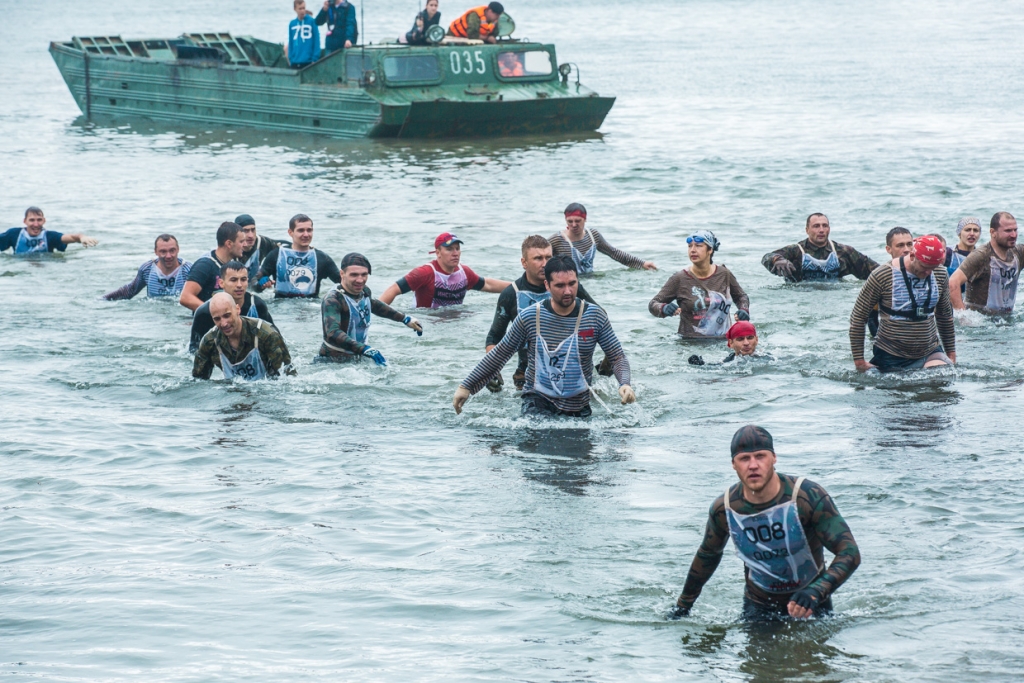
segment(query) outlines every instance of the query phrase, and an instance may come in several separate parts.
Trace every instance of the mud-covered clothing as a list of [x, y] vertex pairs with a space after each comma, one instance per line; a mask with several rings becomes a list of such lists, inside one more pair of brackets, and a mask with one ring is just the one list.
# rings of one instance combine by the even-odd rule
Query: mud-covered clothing
[[340, 283], [341, 277], [340, 271], [337, 265], [331, 257], [321, 250], [312, 248], [300, 254], [305, 254], [311, 252], [315, 255], [315, 266], [314, 270], [298, 268], [294, 271], [303, 280], [297, 284], [309, 289], [310, 293], [306, 295], [300, 294], [292, 294], [285, 291], [286, 285], [291, 285], [296, 283], [282, 283], [279, 276], [280, 267], [279, 260], [281, 246], [275, 246], [263, 260], [257, 278], [269, 277], [275, 279], [275, 298], [319, 298], [321, 283], [324, 279], [328, 279], [335, 283]]
[[[860, 564], [860, 553], [851, 531], [825, 489], [819, 485], [805, 479], [796, 500], [799, 519], [815, 562], [822, 572], [805, 589], [815, 593], [820, 606], [844, 583]], [[682, 593], [677, 602], [680, 607], [689, 609], [698, 598], [704, 586], [717, 569], [730, 535], [723, 494], [711, 504], [704, 538], [692, 562]], [[761, 504], [750, 503], [742, 497], [742, 483], [729, 487], [730, 506], [733, 511], [742, 515], [757, 514], [792, 499], [796, 477], [779, 474], [781, 485], [779, 495], [771, 501]], [[770, 593], [760, 588], [749, 579], [749, 570], [745, 565], [744, 574], [746, 582], [744, 596], [755, 603], [777, 609], [785, 609], [793, 593]], [[824, 562], [823, 547], [836, 555], [826, 570]]]
[[[916, 360], [931, 355], [940, 344], [947, 355], [955, 352], [955, 333], [948, 287], [948, 277], [944, 268], [940, 266], [933, 270], [929, 278], [920, 279], [907, 272], [906, 281], [899, 267], [887, 262], [874, 270], [864, 284], [854, 306], [850, 319], [849, 336], [854, 361], [864, 359], [864, 330], [872, 310], [879, 306], [879, 326], [874, 341], [875, 347], [900, 358]], [[926, 315], [916, 316], [906, 284], [909, 280], [914, 301]]]
[[[195, 310], [192, 322], [190, 338], [190, 352], [195, 353], [205, 336], [215, 325], [209, 310], [209, 302], [205, 302]], [[265, 302], [259, 297], [246, 291], [240, 311], [242, 316], [261, 319], [273, 325], [274, 321]]]
[[175, 271], [169, 274], [165, 274], [158, 268], [158, 259], [149, 260], [140, 266], [134, 279], [125, 285], [104, 295], [104, 300], [124, 300], [132, 298], [146, 289], [149, 297], [179, 296], [192, 267], [191, 263], [178, 258], [178, 266]]
[[445, 273], [436, 259], [430, 263], [415, 268], [396, 282], [402, 295], [414, 290], [417, 308], [435, 308], [462, 304], [466, 293], [470, 290], [482, 290], [486, 284], [485, 280], [468, 267], [460, 264], [453, 273]]
[[839, 263], [838, 279], [850, 274], [864, 281], [878, 265], [875, 261], [849, 246], [827, 241], [825, 245], [819, 247], [811, 243], [808, 238], [796, 244], [789, 245], [764, 255], [762, 259], [763, 266], [774, 274], [775, 263], [780, 259], [785, 259], [792, 263], [795, 269], [792, 276], [787, 278], [788, 281], [799, 282], [804, 280], [803, 264], [805, 254], [814, 260], [825, 262], [834, 251]]
[[[601, 233], [594, 229], [586, 228], [582, 237], [578, 241], [572, 242], [566, 237], [567, 231], [557, 233], [549, 238], [554, 256], [562, 256], [575, 260], [580, 273], [593, 272], [593, 254], [591, 250], [595, 248], [599, 252], [632, 269], [639, 269], [643, 267], [644, 260], [611, 246]], [[579, 262], [581, 258], [590, 265], [589, 269]], [[572, 253], [575, 249], [577, 256]]]
[[[322, 300], [322, 321], [324, 341], [318, 355], [337, 359], [350, 358], [354, 355], [360, 355], [369, 345], [352, 338], [349, 334], [351, 310], [346, 298], [350, 298], [358, 304], [364, 299], [370, 298], [370, 314], [400, 323], [404, 322], [405, 314], [373, 298], [369, 288], [365, 287], [359, 296], [351, 295], [339, 286], [332, 289]], [[336, 349], [345, 349], [349, 354]]]
[[269, 253], [280, 246], [291, 247], [290, 242], [279, 240], [274, 240], [257, 234], [257, 238], [252, 248], [244, 253], [240, 261], [245, 264], [249, 278], [249, 286], [251, 289], [257, 286], [258, 278], [260, 267], [263, 261]]
[[[556, 356], [564, 341], [575, 347], [579, 362], [572, 365], [572, 375], [566, 370], [565, 384], [592, 384], [593, 352], [599, 344], [609, 359], [620, 386], [630, 384], [630, 371], [629, 364], [604, 310], [597, 305], [587, 304], [577, 297], [573, 311], [564, 317], [553, 312], [550, 300], [530, 306], [519, 313], [503, 337], [461, 384], [473, 394], [481, 390], [494, 375], [500, 372], [509, 359], [525, 344], [529, 361], [523, 393], [523, 399], [538, 393], [536, 361], [538, 354], [538, 332], [546, 346], [542, 353], [550, 357], [550, 366], [557, 368], [570, 368], [567, 359]], [[569, 413], [578, 412], [589, 406], [589, 391], [585, 388], [575, 395], [560, 397], [545, 397], [560, 410]], [[537, 306], [540, 307], [540, 329], [537, 328]], [[576, 331], [576, 345], [569, 340]], [[580, 319], [581, 306], [586, 306]]]
[[13, 227], [0, 234], [0, 253], [10, 248], [15, 254], [42, 253], [49, 253], [55, 251], [65, 252], [68, 246], [62, 241], [63, 233], [45, 229], [36, 238], [29, 235], [27, 229], [20, 227]]
[[679, 317], [678, 334], [686, 338], [713, 339], [722, 339], [733, 321], [729, 313], [730, 301], [734, 302], [739, 310], [749, 311], [749, 299], [731, 272], [724, 266], [715, 264], [713, 273], [705, 278], [698, 278], [687, 268], [672, 275], [661, 289], [649, 303], [649, 312], [656, 317], [666, 317], [662, 310], [665, 304], [673, 302], [678, 304], [680, 313]]
[[200, 291], [196, 296], [203, 302], [208, 302], [214, 293], [221, 290], [220, 270], [224, 264], [217, 256], [216, 250], [212, 250], [209, 254], [203, 255], [193, 263], [188, 276], [185, 282], [196, 282], [200, 287]]
[[210, 330], [203, 338], [195, 357], [192, 376], [199, 379], [210, 379], [214, 367], [221, 368], [221, 355], [233, 364], [243, 362], [256, 346], [254, 340], [258, 338], [258, 349], [261, 360], [268, 376], [277, 377], [282, 371], [288, 374], [295, 374], [288, 349], [282, 337], [274, 326], [263, 324], [258, 327], [259, 320], [243, 317], [240, 343], [237, 349], [233, 349], [225, 335], [216, 327]]
[[345, 48], [345, 42], [350, 41], [352, 45], [356, 45], [358, 38], [358, 29], [355, 6], [346, 1], [336, 4], [332, 1], [327, 10], [321, 8], [315, 19], [316, 26], [327, 24], [324, 50], [327, 54]]
[[990, 314], [1006, 315], [1013, 312], [1020, 273], [1021, 265], [1024, 260], [1024, 243], [1007, 250], [1005, 261], [997, 258], [990, 242], [978, 248], [961, 263], [959, 269], [966, 278], [966, 292], [964, 303], [967, 308]]

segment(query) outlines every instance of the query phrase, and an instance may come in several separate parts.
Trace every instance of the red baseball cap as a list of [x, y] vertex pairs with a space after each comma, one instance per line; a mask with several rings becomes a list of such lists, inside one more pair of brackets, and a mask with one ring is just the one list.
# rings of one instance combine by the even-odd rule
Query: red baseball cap
[[727, 332], [726, 336], [727, 340], [732, 340], [739, 337], [743, 337], [752, 335], [756, 336], [756, 330], [753, 324], [748, 321], [738, 321], [731, 326]]
[[439, 235], [435, 240], [434, 245], [435, 249], [428, 253], [435, 254], [440, 247], [449, 247], [456, 243], [461, 244], [464, 242], [452, 233], [446, 232]]
[[946, 252], [945, 248], [940, 239], [932, 235], [927, 235], [917, 238], [914, 242], [914, 253], [917, 260], [928, 266], [936, 267], [944, 263]]

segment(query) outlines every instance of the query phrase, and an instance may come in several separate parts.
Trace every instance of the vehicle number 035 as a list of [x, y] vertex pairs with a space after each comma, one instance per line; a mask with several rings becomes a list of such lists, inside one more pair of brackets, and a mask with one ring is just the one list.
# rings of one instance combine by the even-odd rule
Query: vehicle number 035
[[472, 73], [482, 74], [486, 73], [486, 64], [482, 56], [482, 51], [478, 50], [473, 52], [467, 50], [460, 52], [454, 51], [450, 53], [450, 69], [453, 74], [474, 74]]

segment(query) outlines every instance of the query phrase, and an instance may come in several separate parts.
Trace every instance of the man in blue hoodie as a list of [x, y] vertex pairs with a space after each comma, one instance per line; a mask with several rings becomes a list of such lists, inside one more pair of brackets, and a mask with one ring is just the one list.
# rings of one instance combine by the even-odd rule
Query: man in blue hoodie
[[287, 58], [291, 67], [297, 69], [302, 68], [320, 59], [320, 42], [319, 31], [313, 17], [307, 12], [305, 0], [294, 0], [293, 5], [298, 17], [289, 23], [289, 36]]
[[325, 0], [322, 10], [317, 14], [316, 21], [317, 26], [327, 24], [327, 30], [324, 49], [328, 54], [338, 50], [352, 47], [357, 42], [358, 32], [355, 7], [347, 0]]

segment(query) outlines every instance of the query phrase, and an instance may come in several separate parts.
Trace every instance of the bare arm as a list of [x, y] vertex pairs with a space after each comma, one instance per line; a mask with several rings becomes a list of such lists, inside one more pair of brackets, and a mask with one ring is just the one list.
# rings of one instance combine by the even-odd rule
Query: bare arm
[[393, 302], [396, 297], [402, 293], [397, 283], [391, 283], [378, 298], [379, 302], [389, 305]]
[[204, 303], [198, 296], [201, 290], [200, 284], [193, 281], [187, 281], [184, 285], [182, 292], [179, 298], [179, 303], [193, 312]]
[[965, 306], [960, 288], [966, 283], [966, 277], [962, 270], [958, 268], [949, 279], [949, 296], [953, 309], [958, 310], [964, 310]]
[[506, 288], [512, 284], [511, 282], [489, 278], [484, 278], [484, 285], [481, 291], [492, 293], [501, 293]]
[[95, 246], [98, 244], [98, 240], [80, 233], [68, 233], [62, 235], [61, 238], [62, 243], [66, 244], [75, 243], [80, 243], [87, 248]]

